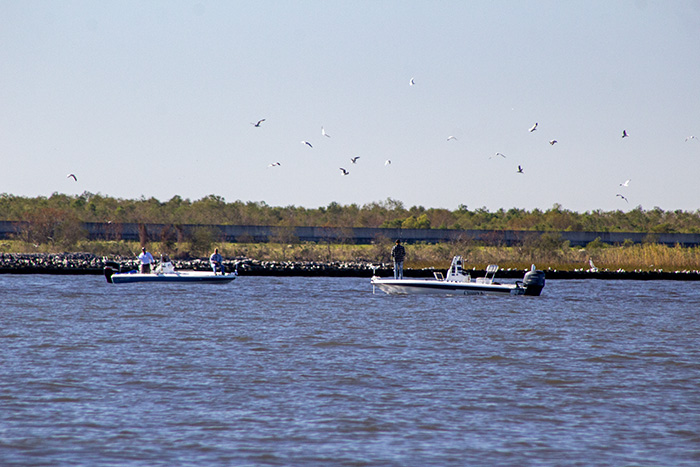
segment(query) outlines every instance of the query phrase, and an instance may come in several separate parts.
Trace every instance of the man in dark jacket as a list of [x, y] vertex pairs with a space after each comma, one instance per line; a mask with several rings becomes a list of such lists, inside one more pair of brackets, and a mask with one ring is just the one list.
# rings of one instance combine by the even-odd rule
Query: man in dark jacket
[[397, 239], [394, 246], [391, 251], [391, 256], [394, 262], [394, 279], [403, 279], [403, 264], [406, 253], [405, 248], [401, 245], [401, 241]]

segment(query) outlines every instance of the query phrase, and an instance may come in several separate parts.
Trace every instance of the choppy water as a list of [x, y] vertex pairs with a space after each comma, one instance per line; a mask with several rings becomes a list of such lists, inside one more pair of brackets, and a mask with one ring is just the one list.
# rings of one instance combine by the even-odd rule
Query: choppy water
[[0, 281], [0, 465], [114, 465], [125, 466], [226, 465], [382, 466], [471, 465], [564, 466], [641, 465], [694, 466], [700, 464], [700, 282], [548, 281], [542, 297], [427, 297], [373, 295], [368, 279], [241, 277], [230, 285], [106, 284], [101, 277], [2, 275]]

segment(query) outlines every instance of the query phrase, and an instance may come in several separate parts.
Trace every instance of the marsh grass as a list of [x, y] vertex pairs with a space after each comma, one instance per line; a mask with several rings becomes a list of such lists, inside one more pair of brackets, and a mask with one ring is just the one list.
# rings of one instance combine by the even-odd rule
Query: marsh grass
[[[585, 248], [570, 247], [565, 243], [545, 241], [518, 246], [483, 246], [465, 242], [434, 244], [408, 244], [405, 267], [447, 269], [454, 255], [464, 256], [465, 267], [481, 269], [488, 264], [497, 264], [502, 268], [526, 269], [533, 263], [539, 268], [567, 271], [589, 268], [590, 258], [600, 270], [650, 271], [655, 270], [700, 270], [700, 247], [667, 246], [651, 243], [610, 246], [594, 241]], [[314, 243], [218, 243], [206, 244], [212, 249], [217, 246], [226, 259], [244, 257], [264, 261], [366, 262], [373, 263], [389, 263], [392, 242], [388, 239], [369, 245]], [[71, 251], [92, 253], [99, 256], [135, 256], [140, 250], [139, 242], [111, 241], [81, 241]], [[152, 242], [147, 246], [157, 259], [162, 252], [174, 258], [208, 257], [211, 251], [202, 250], [202, 245], [196, 245], [198, 251], [192, 251], [189, 244], [178, 244], [175, 249], [170, 242]], [[39, 245], [18, 240], [0, 241], [0, 253], [60, 253], [67, 252], [57, 245], [45, 244]]]

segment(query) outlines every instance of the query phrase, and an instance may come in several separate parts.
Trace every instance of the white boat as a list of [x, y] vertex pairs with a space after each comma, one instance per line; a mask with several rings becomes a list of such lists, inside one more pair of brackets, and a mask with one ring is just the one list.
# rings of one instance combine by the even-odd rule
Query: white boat
[[152, 273], [143, 273], [136, 271], [122, 272], [118, 272], [120, 268], [118, 264], [112, 261], [105, 263], [104, 272], [105, 277], [108, 283], [115, 284], [132, 283], [155, 282], [209, 283], [229, 283], [237, 277], [237, 271], [227, 274], [216, 274], [212, 271], [176, 270], [170, 261], [162, 262], [156, 267]]
[[545, 284], [544, 271], [536, 270], [534, 264], [531, 270], [525, 273], [523, 280], [512, 283], [500, 283], [495, 280], [495, 275], [499, 268], [496, 264], [487, 266], [485, 277], [472, 278], [470, 274], [466, 273], [463, 268], [463, 261], [461, 256], [455, 256], [445, 278], [441, 272], [434, 272], [434, 279], [404, 279], [382, 278], [375, 275], [370, 279], [373, 289], [378, 288], [388, 294], [438, 294], [461, 295], [482, 295], [486, 294], [505, 295], [524, 295], [539, 296]]

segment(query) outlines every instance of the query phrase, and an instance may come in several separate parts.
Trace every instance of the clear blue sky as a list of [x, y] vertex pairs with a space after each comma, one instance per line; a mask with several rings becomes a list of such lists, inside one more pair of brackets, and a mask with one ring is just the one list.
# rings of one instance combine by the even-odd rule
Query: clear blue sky
[[[697, 210], [700, 206], [700, 4], [697, 0], [503, 1], [252, 1], [0, 1], [0, 193], [34, 197], [89, 192], [130, 199], [154, 197], [164, 202], [175, 195], [195, 200], [214, 193], [228, 201], [263, 201], [272, 206], [325, 206], [332, 202], [363, 204], [393, 198], [408, 206], [547, 209], [556, 203], [575, 211], [631, 209]], [[260, 128], [250, 124], [264, 118]], [[537, 131], [527, 131], [537, 121]]]

